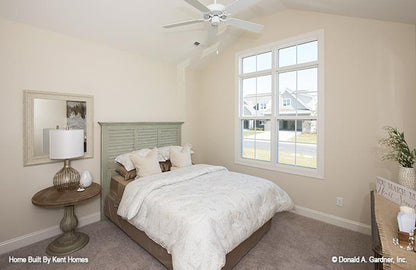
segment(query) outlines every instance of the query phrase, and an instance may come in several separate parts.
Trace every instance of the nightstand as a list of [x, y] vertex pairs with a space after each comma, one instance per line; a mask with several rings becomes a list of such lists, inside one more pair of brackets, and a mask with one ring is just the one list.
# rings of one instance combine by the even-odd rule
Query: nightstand
[[41, 207], [50, 208], [64, 207], [64, 216], [60, 223], [60, 227], [63, 232], [64, 233], [49, 244], [46, 250], [47, 254], [57, 256], [63, 256], [74, 252], [84, 247], [88, 243], [89, 239], [88, 235], [84, 233], [75, 231], [78, 224], [78, 220], [74, 212], [74, 206], [82, 203], [100, 194], [101, 192], [101, 186], [96, 183], [92, 183], [92, 185], [80, 193], [75, 190], [59, 191], [53, 186], [42, 190], [36, 193], [32, 198], [32, 203], [37, 206]]

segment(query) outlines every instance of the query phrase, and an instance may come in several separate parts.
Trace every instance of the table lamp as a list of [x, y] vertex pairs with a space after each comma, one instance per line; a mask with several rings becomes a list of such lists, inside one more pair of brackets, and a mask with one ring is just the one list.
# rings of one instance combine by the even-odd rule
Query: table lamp
[[61, 129], [57, 129], [49, 131], [49, 158], [52, 159], [64, 160], [64, 167], [59, 171], [55, 175], [53, 181], [55, 188], [59, 191], [70, 190], [78, 188], [80, 179], [80, 175], [78, 171], [74, 169], [70, 166], [70, 159], [80, 157], [84, 155], [84, 130], [78, 129], [67, 130]]

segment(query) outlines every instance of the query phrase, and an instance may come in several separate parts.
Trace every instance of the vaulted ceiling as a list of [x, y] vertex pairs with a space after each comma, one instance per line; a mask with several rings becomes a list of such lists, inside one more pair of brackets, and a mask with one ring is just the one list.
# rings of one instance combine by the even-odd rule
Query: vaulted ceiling
[[[0, 16], [10, 20], [21, 22], [105, 45], [130, 52], [144, 54], [157, 59], [174, 63], [178, 63], [184, 60], [195, 51], [194, 41], [199, 41], [204, 45], [207, 38], [207, 29], [208, 25], [204, 24], [187, 26], [170, 30], [163, 29], [161, 25], [182, 21], [202, 18], [200, 12], [182, 0], [122, 0], [118, 1], [112, 0], [0, 0]], [[273, 13], [286, 8], [306, 10], [400, 22], [416, 24], [416, 0], [259, 0], [257, 4], [233, 16], [243, 19], [251, 19]], [[243, 32], [229, 28], [221, 38], [229, 43]], [[225, 5], [229, 4], [233, 0], [219, 0], [218, 2]], [[204, 4], [209, 5], [214, 0], [199, 0]]]

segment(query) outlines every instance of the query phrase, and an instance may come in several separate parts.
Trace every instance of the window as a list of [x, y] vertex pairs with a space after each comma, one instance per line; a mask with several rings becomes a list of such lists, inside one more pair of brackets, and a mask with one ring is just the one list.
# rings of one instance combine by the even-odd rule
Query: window
[[237, 67], [238, 91], [236, 133], [236, 163], [320, 178], [323, 178], [323, 31], [318, 31], [295, 38], [248, 51], [237, 56]]
[[282, 103], [283, 106], [286, 107], [291, 105], [291, 99], [289, 98], [283, 98]]

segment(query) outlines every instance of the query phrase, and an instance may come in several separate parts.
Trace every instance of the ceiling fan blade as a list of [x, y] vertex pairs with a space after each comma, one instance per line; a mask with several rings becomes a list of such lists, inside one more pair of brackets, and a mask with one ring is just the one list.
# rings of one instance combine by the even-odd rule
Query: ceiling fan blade
[[204, 19], [197, 19], [199, 20], [194, 20], [181, 22], [167, 25], [162, 26], [165, 28], [171, 28], [181, 26], [192, 24], [203, 22], [204, 22]]
[[245, 30], [257, 33], [261, 32], [264, 27], [263, 25], [258, 24], [247, 21], [234, 18], [227, 18], [226, 23], [228, 25], [239, 28]]
[[225, 7], [225, 11], [230, 14], [234, 14], [241, 10], [246, 8], [258, 2], [258, 0], [237, 0]]
[[185, 2], [186, 2], [194, 7], [204, 13], [210, 12], [210, 9], [203, 4], [197, 0], [185, 0]]
[[201, 57], [201, 59], [217, 51], [219, 46], [220, 42], [217, 42], [213, 44], [203, 50]]

